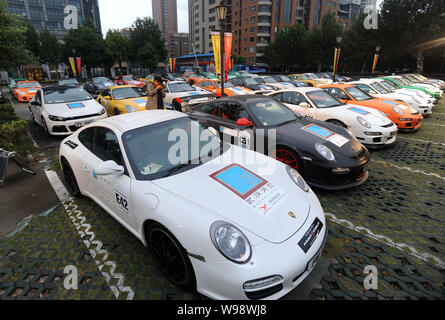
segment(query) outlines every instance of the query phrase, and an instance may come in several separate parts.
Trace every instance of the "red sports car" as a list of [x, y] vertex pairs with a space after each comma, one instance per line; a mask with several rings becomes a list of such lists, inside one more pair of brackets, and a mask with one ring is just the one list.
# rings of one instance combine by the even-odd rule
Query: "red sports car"
[[114, 78], [115, 84], [118, 85], [134, 85], [143, 88], [145, 88], [146, 85], [135, 77], [131, 75], [125, 75], [123, 76], [119, 76]]

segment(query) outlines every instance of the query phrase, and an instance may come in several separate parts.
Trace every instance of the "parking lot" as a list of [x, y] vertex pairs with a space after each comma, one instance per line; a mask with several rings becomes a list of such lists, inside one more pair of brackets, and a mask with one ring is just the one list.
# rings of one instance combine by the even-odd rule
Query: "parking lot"
[[[445, 234], [444, 230], [445, 208], [445, 98], [434, 107], [433, 115], [425, 119], [422, 127], [417, 133], [399, 133], [397, 145], [388, 148], [371, 152], [370, 176], [367, 182], [358, 188], [335, 192], [315, 190], [325, 211], [329, 230], [328, 240], [321, 259], [311, 275], [284, 299], [445, 299]], [[0, 299], [204, 299], [198, 293], [181, 291], [169, 283], [157, 268], [147, 249], [129, 232], [89, 199], [81, 198], [52, 204], [46, 212], [29, 212], [32, 216], [0, 236]], [[48, 169], [62, 177], [56, 159], [60, 139], [44, 137], [42, 130], [31, 123], [31, 134], [38, 146], [42, 161], [33, 165]], [[74, 265], [78, 271], [80, 284], [77, 290], [66, 290], [63, 285], [64, 267]], [[367, 265], [376, 266], [378, 273], [378, 289], [364, 290], [364, 270]], [[27, 118], [27, 106], [14, 101], [14, 106], [20, 117]], [[35, 177], [25, 176], [30, 182]], [[22, 204], [16, 203], [19, 212]]]

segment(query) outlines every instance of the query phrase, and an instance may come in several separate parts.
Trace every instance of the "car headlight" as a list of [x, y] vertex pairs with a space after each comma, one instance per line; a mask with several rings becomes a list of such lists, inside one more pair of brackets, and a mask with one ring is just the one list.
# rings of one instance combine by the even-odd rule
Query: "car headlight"
[[309, 190], [309, 187], [303, 178], [298, 172], [298, 171], [293, 168], [286, 166], [286, 169], [290, 177], [295, 183], [301, 189], [306, 192], [310, 191]]
[[371, 128], [371, 124], [365, 119], [362, 117], [359, 116], [356, 118], [359, 123], [363, 126], [369, 128]]
[[58, 116], [48, 115], [48, 118], [52, 121], [65, 121], [65, 118], [63, 117]]
[[101, 115], [105, 114], [105, 109], [103, 108], [99, 111], [99, 115]]
[[132, 106], [128, 105], [126, 105], [125, 108], [128, 113], [134, 112], [138, 110], [138, 109]]
[[394, 112], [398, 113], [399, 115], [403, 115], [403, 112], [398, 108], [394, 106], [392, 108]]
[[333, 153], [330, 148], [326, 147], [326, 146], [319, 143], [316, 143], [315, 146], [316, 151], [323, 157], [328, 160], [330, 161], [334, 161], [335, 159], [335, 157]]
[[231, 224], [226, 222], [218, 221], [213, 223], [210, 229], [210, 233], [211, 239], [216, 249], [224, 256], [229, 260], [235, 263], [241, 264], [245, 264], [250, 260], [252, 253], [251, 247], [249, 242], [243, 233], [237, 228]]

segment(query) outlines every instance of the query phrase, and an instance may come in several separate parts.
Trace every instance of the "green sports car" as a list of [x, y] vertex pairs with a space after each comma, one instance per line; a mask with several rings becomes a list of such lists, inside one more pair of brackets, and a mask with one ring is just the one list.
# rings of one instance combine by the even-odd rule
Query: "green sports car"
[[208, 72], [201, 72], [203, 73], [199, 73], [198, 76], [201, 77], [208, 79], [217, 79], [216, 75], [214, 73]]
[[394, 77], [389, 76], [385, 77], [382, 77], [382, 79], [386, 79], [386, 80], [390, 81], [399, 88], [404, 88], [417, 90], [422, 91], [434, 97], [436, 100], [440, 98], [440, 94], [438, 93], [432, 92], [426, 88], [414, 85], [411, 85], [407, 83], [398, 77]]

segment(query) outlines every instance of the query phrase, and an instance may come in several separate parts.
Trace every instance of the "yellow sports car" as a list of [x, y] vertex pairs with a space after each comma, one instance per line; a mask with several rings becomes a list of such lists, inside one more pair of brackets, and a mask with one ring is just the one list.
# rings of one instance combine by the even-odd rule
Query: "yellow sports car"
[[330, 84], [322, 79], [318, 79], [312, 76], [310, 75], [312, 74], [292, 74], [288, 76], [290, 79], [295, 80], [301, 81], [306, 83], [313, 87], [316, 87], [320, 85], [323, 85]]
[[123, 86], [114, 86], [104, 90], [98, 95], [97, 100], [106, 109], [108, 116], [118, 115], [120, 114], [146, 110], [145, 109], [147, 98], [145, 91], [141, 88], [137, 86], [131, 85], [127, 85]]

